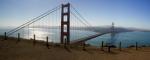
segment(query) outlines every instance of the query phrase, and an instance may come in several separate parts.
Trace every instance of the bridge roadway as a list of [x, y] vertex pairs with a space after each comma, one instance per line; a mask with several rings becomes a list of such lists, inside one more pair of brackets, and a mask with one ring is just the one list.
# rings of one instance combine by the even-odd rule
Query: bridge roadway
[[84, 42], [97, 37], [100, 36], [104, 35], [105, 34], [112, 33], [110, 32], [103, 32], [105, 33], [100, 33], [86, 37], [79, 39], [71, 41], [70, 44], [75, 44]]

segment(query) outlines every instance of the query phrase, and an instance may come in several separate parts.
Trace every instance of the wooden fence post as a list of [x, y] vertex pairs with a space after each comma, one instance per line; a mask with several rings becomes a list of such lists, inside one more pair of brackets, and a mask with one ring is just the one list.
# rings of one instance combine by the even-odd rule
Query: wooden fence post
[[108, 46], [108, 52], [110, 52], [111, 46]]
[[121, 52], [122, 47], [121, 46], [121, 41], [119, 44], [119, 49]]
[[6, 31], [4, 34], [4, 40], [7, 40]]
[[18, 33], [18, 37], [17, 42], [21, 41], [20, 40], [20, 33]]
[[104, 48], [103, 44], [104, 42], [102, 40], [101, 45], [101, 51], [104, 51], [103, 46]]
[[138, 50], [138, 42], [136, 42], [136, 50]]
[[111, 52], [111, 44], [109, 42], [108, 47], [108, 52]]
[[35, 42], [36, 38], [35, 33], [34, 36], [32, 37], [34, 37], [33, 41], [33, 45], [35, 45], [36, 41]]
[[46, 45], [49, 50], [48, 38], [48, 35], [46, 38]]
[[83, 44], [83, 50], [85, 51], [86, 50], [85, 47], [86, 45], [84, 41]]

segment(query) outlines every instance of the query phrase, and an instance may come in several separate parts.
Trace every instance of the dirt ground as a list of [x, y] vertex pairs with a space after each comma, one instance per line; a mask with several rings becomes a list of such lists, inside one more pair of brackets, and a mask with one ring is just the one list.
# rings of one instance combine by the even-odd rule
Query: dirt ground
[[46, 48], [46, 43], [42, 42], [38, 42], [34, 45], [32, 40], [22, 40], [19, 42], [18, 43], [16, 39], [11, 39], [5, 40], [1, 39], [0, 42], [0, 60], [150, 60], [150, 47], [144, 47], [140, 48], [137, 50], [134, 48], [125, 48], [121, 50], [123, 51], [120, 51], [116, 48], [111, 49], [111, 53], [107, 52], [107, 48], [104, 49], [104, 51], [101, 51], [100, 48], [90, 47], [86, 47], [86, 50], [83, 50], [82, 47], [76, 47], [64, 48], [64, 46], [54, 45], [50, 45], [48, 50], [47, 46]]

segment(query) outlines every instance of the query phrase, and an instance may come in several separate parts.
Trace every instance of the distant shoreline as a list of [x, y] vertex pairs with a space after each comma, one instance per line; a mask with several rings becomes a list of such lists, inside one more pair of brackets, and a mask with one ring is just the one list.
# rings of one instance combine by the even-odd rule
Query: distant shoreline
[[[28, 39], [20, 38], [20, 41], [26, 41], [33, 42], [33, 39]], [[17, 42], [17, 38], [15, 37], [8, 37], [8, 40], [10, 40], [10, 39]], [[124, 48], [134, 48], [136, 46], [134, 45], [134, 44], [127, 47], [121, 47]], [[46, 43], [46, 41], [40, 40], [36, 40], [36, 42], [41, 43]], [[91, 44], [86, 44], [86, 46], [98, 48], [98, 47], [90, 45]], [[0, 39], [3, 41], [4, 40], [4, 36], [0, 35]], [[142, 45], [138, 48], [145, 47], [150, 47], [150, 46]], [[59, 45], [59, 43], [48, 42], [50, 43], [48, 44], [55, 44]], [[104, 47], [107, 47], [107, 45], [104, 45]], [[114, 48], [119, 48], [115, 46], [114, 46]], [[79, 46], [81, 46], [80, 44]]]

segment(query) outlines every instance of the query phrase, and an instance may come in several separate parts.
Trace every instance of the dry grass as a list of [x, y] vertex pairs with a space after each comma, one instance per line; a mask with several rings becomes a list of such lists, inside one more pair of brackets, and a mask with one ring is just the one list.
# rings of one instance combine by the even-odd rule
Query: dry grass
[[99, 48], [91, 47], [87, 47], [85, 51], [82, 50], [82, 47], [72, 47], [67, 49], [62, 46], [56, 45], [50, 45], [49, 48], [49, 50], [46, 46], [44, 42], [39, 42], [34, 45], [33, 46], [33, 41], [29, 40], [21, 40], [20, 42], [16, 43], [17, 40], [14, 38], [10, 38], [12, 39], [5, 40], [1, 39], [0, 42], [0, 60], [148, 60], [150, 59], [149, 55], [150, 57], [150, 48], [148, 47], [140, 48], [140, 49], [136, 51], [135, 48], [125, 48], [121, 51], [120, 51], [117, 49], [112, 49], [112, 52], [110, 53], [107, 52], [107, 48], [103, 49], [106, 51], [100, 51], [100, 49]]

